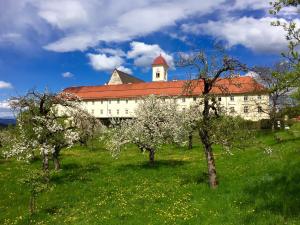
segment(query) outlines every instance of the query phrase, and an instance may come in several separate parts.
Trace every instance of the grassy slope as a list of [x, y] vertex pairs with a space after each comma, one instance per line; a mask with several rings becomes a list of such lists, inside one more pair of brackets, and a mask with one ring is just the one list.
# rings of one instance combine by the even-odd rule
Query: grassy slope
[[[22, 177], [21, 163], [13, 161], [0, 161], [0, 224], [26, 224], [30, 223], [35, 224], [223, 224], [300, 224], [300, 140], [291, 140], [276, 144], [270, 135], [263, 135], [263, 140], [273, 147], [273, 153], [269, 156], [261, 150], [255, 148], [236, 152], [231, 156], [216, 149], [217, 170], [221, 186], [216, 190], [209, 190], [206, 181], [206, 164], [199, 144], [191, 151], [170, 147], [157, 153], [157, 165], [153, 168], [149, 168], [147, 164], [147, 155], [139, 153], [137, 149], [133, 147], [125, 151], [117, 160], [112, 158], [107, 151], [98, 147], [91, 150], [79, 147], [64, 151], [62, 159], [63, 170], [54, 176], [55, 188], [50, 192], [42, 194], [38, 199], [38, 212], [30, 220], [28, 216], [28, 194], [26, 188], [18, 183], [17, 179]], [[41, 162], [37, 161], [32, 166], [39, 167]]]

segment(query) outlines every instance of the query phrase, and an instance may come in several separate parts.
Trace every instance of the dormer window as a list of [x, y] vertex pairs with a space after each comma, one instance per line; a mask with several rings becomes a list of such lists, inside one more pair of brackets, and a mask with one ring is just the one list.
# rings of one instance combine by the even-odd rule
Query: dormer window
[[160, 73], [158, 72], [156, 72], [156, 78], [159, 78], [160, 77]]

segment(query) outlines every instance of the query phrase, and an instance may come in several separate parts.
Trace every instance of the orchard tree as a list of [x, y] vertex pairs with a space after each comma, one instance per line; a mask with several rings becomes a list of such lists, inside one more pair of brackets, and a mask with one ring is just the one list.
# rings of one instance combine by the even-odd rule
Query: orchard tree
[[[300, 62], [299, 48], [300, 44], [300, 24], [297, 24], [295, 20], [291, 19], [291, 20], [287, 22], [283, 22], [282, 20], [278, 20], [272, 23], [273, 26], [281, 26], [287, 32], [286, 37], [288, 44], [289, 49], [288, 53], [282, 53], [283, 56], [288, 59], [291, 63], [295, 64], [299, 64]], [[285, 8], [290, 7], [294, 7], [299, 9], [300, 4], [300, 0], [277, 0], [273, 2], [271, 2], [272, 9], [270, 10], [270, 14], [275, 15], [276, 15]], [[299, 10], [297, 10], [298, 17], [299, 19]]]
[[201, 102], [190, 105], [190, 107], [180, 112], [180, 120], [182, 128], [183, 128], [182, 133], [177, 132], [177, 133], [174, 135], [179, 134], [184, 137], [182, 138], [180, 139], [182, 140], [187, 139], [188, 141], [188, 149], [192, 149], [193, 147], [193, 134], [197, 129], [198, 128], [202, 118], [202, 116], [200, 108], [198, 106], [200, 103]]
[[268, 67], [256, 67], [252, 70], [258, 75], [255, 78], [258, 82], [265, 86], [268, 90], [270, 98], [270, 102], [269, 107], [262, 107], [269, 110], [265, 111], [269, 116], [272, 124], [272, 129], [274, 129], [278, 112], [280, 109], [292, 105], [291, 99], [292, 100], [291, 96], [290, 96], [292, 92], [296, 91], [299, 86], [300, 82], [300, 77], [299, 75], [300, 71], [300, 67], [298, 66], [292, 68], [290, 64], [286, 63], [277, 63], [274, 68]]
[[17, 130], [17, 135], [12, 140], [12, 149], [6, 152], [6, 157], [11, 157], [15, 156], [21, 159], [30, 160], [33, 156], [35, 150], [39, 150], [43, 160], [43, 170], [47, 172], [49, 169], [49, 159], [52, 158], [56, 170], [60, 170], [60, 161], [59, 157], [62, 149], [70, 147], [80, 139], [80, 134], [84, 131], [80, 130], [83, 128], [78, 123], [78, 121], [90, 121], [91, 116], [80, 108], [80, 100], [77, 96], [66, 93], [57, 94], [47, 93], [48, 92], [42, 93], [35, 91], [30, 91], [25, 96], [14, 98], [11, 102], [11, 107], [19, 112], [16, 128]]
[[107, 146], [113, 156], [117, 156], [123, 147], [124, 147], [129, 143], [135, 144], [141, 151], [149, 153], [149, 161], [150, 165], [153, 165], [155, 161], [155, 153], [161, 148], [163, 144], [171, 142], [182, 143], [180, 132], [182, 130], [179, 126], [179, 116], [176, 104], [173, 99], [164, 100], [162, 98], [151, 95], [143, 99], [139, 104], [135, 112], [135, 118], [126, 120], [114, 121], [112, 128], [110, 131], [109, 138], [107, 142]]
[[[218, 184], [215, 162], [212, 145], [216, 143], [217, 139], [216, 136], [216, 126], [222, 122], [221, 111], [218, 106], [217, 97], [211, 93], [213, 88], [217, 88], [227, 94], [230, 94], [226, 88], [226, 86], [221, 86], [217, 83], [220, 78], [229, 77], [234, 73], [246, 69], [246, 67], [238, 61], [229, 57], [222, 53], [218, 55], [210, 57], [206, 56], [203, 52], [198, 52], [190, 55], [182, 54], [176, 64], [180, 67], [189, 68], [196, 79], [186, 83], [185, 91], [192, 92], [195, 87], [199, 85], [203, 86], [201, 96], [202, 99], [198, 106], [201, 110], [202, 116], [198, 129], [199, 135], [204, 148], [208, 169], [209, 183], [212, 188], [216, 188]], [[226, 133], [221, 136], [224, 143], [227, 143]]]
[[83, 145], [87, 146], [89, 140], [93, 139], [97, 136], [101, 136], [102, 135], [100, 134], [105, 132], [105, 126], [100, 123], [98, 119], [93, 116], [92, 116], [86, 111], [79, 109], [78, 109], [72, 112], [72, 123], [74, 124], [77, 129], [78, 135], [79, 135], [79, 139], [78, 140], [81, 145]]

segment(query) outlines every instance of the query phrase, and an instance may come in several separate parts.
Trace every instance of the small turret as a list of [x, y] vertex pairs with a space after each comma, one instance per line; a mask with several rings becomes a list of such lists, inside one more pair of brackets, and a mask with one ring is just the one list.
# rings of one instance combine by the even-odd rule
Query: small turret
[[164, 59], [161, 55], [154, 59], [154, 60], [152, 64], [152, 81], [167, 81], [168, 79], [168, 69], [169, 67], [165, 59]]

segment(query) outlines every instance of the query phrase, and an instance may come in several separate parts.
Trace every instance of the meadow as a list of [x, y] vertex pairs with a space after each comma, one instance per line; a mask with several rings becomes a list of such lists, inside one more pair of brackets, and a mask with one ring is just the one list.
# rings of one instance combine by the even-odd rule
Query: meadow
[[62, 170], [54, 174], [51, 179], [52, 189], [38, 196], [36, 213], [29, 217], [28, 208], [29, 191], [27, 187], [19, 181], [24, 175], [26, 168], [40, 167], [42, 163], [38, 160], [29, 165], [15, 160], [8, 160], [0, 159], [0, 224], [136, 224], [205, 224], [209, 225], [220, 224], [224, 225], [231, 224], [300, 224], [300, 140], [291, 136], [285, 131], [276, 134], [282, 138], [275, 140], [273, 132], [259, 132], [256, 137], [271, 148], [273, 152], [268, 152], [254, 146], [241, 150], [232, 150], [232, 156], [215, 145], [215, 152], [217, 171], [220, 184], [216, 190], [211, 190], [207, 183], [207, 169], [203, 151], [199, 141], [195, 139], [194, 147], [191, 151], [186, 148], [169, 145], [156, 153], [156, 164], [152, 167], [148, 165], [148, 155], [141, 153], [135, 146], [130, 146], [116, 159], [111, 157], [110, 153], [96, 140], [87, 147], [77, 146], [63, 151], [62, 158]]

